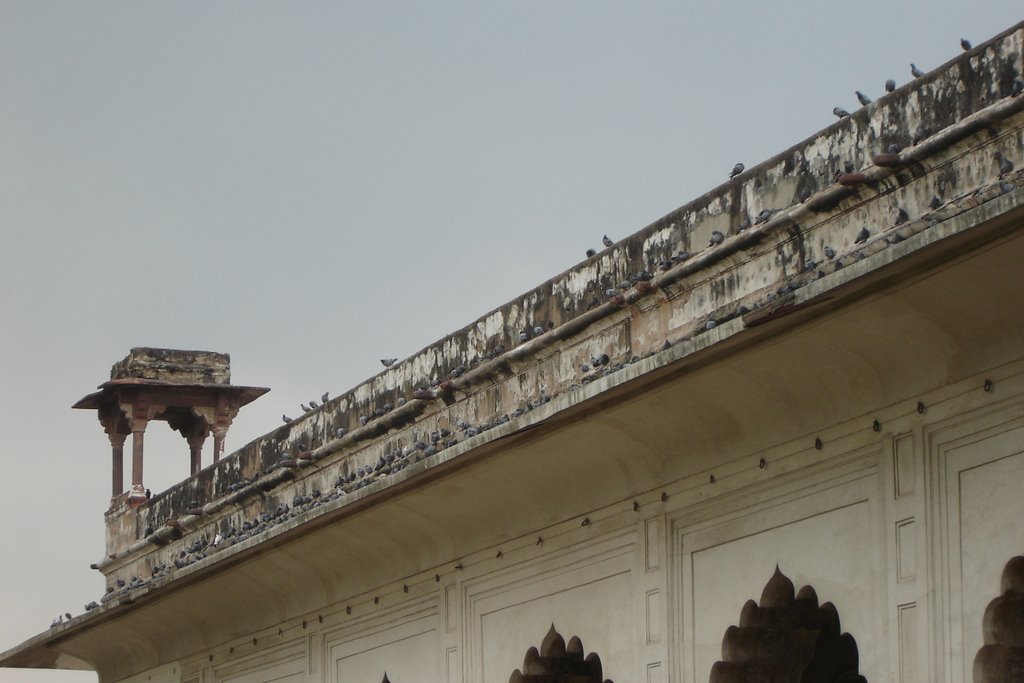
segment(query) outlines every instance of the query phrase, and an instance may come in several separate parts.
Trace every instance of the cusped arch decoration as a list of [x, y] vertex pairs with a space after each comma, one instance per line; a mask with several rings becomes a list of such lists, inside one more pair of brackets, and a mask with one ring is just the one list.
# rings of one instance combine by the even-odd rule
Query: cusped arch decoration
[[567, 643], [552, 624], [539, 649], [532, 646], [526, 651], [522, 669], [513, 670], [508, 683], [613, 683], [608, 680], [603, 680], [603, 669], [599, 656], [592, 652], [585, 655], [581, 639], [574, 635]]
[[848, 633], [842, 633], [838, 612], [830, 601], [821, 605], [812, 586], [804, 586], [796, 593], [792, 582], [777, 566], [774, 574], [764, 587], [759, 604], [751, 599], [743, 606], [738, 624], [727, 628], [722, 645], [722, 659], [713, 665], [709, 683], [738, 683], [747, 681], [817, 683], [866, 683], [866, 679], [859, 674], [859, 656], [855, 639]]
[[975, 656], [973, 667], [973, 683], [999, 683], [1024, 680], [1024, 556], [1015, 556], [1008, 561], [1002, 573], [1000, 585], [1001, 594], [990, 602], [986, 608], [983, 619], [983, 633], [984, 643]]

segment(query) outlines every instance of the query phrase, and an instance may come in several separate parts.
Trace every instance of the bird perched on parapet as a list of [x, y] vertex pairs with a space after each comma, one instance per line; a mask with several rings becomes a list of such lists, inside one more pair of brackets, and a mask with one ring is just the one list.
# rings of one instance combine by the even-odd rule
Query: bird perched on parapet
[[301, 406], [300, 407], [304, 414], [310, 412], [311, 408], [307, 405], [304, 403], [299, 405]]
[[609, 297], [615, 297], [619, 295], [617, 290], [614, 288], [609, 288], [605, 290], [605, 295]]
[[686, 251], [681, 251], [671, 257], [672, 263], [680, 263], [685, 261], [690, 258], [690, 253]]
[[888, 79], [885, 83], [885, 90], [888, 92], [893, 92], [896, 88], [896, 82], [892, 79]]
[[1007, 193], [1012, 191], [1016, 189], [1016, 185], [1010, 182], [1006, 181], [1001, 181], [999, 185], [1000, 189], [1002, 193]]
[[396, 363], [398, 359], [396, 358], [386, 358], [384, 359], [380, 359], [381, 364], [386, 368], [390, 367]]
[[841, 119], [842, 118], [850, 116], [849, 112], [842, 108], [837, 106], [833, 108], [832, 113], [837, 117]]
[[70, 612], [66, 612], [64, 616], [70, 621], [72, 618], [72, 616]]
[[755, 219], [754, 224], [762, 224], [768, 221], [771, 216], [772, 212], [768, 209], [764, 209], [759, 213]]
[[347, 431], [344, 427], [339, 427], [339, 428], [335, 430], [335, 438], [340, 438], [344, 436]]
[[613, 246], [614, 242], [607, 235], [603, 235], [602, 242], [606, 248]]
[[520, 342], [521, 343], [525, 342], [529, 340], [529, 333], [525, 330], [524, 330], [519, 333], [518, 337]]
[[544, 330], [542, 326], [534, 326], [533, 330], [533, 334], [534, 336], [538, 336], [544, 333]]
[[865, 242], [869, 239], [870, 235], [870, 231], [864, 226], [858, 234], [855, 239], [855, 244], [860, 244]]
[[631, 280], [635, 282], [645, 281], [649, 281], [653, 279], [653, 274], [646, 270], [642, 270], [631, 276]]
[[316, 400], [311, 400], [309, 403], [310, 409], [313, 410], [319, 408], [319, 404]]
[[601, 354], [591, 358], [591, 365], [596, 368], [603, 365], [607, 365], [610, 361], [610, 357], [606, 354]]
[[823, 252], [827, 259], [832, 259], [835, 257], [836, 253], [832, 247], [825, 245]]
[[919, 78], [924, 77], [925, 73], [913, 63], [910, 64], [912, 76], [915, 78]]
[[365, 426], [368, 423], [369, 419], [366, 415], [362, 415], [358, 417], [358, 422], [359, 422], [361, 426]]
[[327, 403], [329, 399], [329, 392], [325, 391], [322, 395], [320, 399], [322, 403]]
[[851, 161], [848, 160], [844, 162], [844, 171], [846, 174], [850, 174], [854, 173], [855, 169], [855, 164]]
[[942, 203], [941, 199], [937, 195], [932, 197], [930, 201], [929, 206], [932, 210], [936, 210], [941, 207]]
[[972, 44], [966, 38], [960, 38], [960, 45], [964, 51], [968, 51], [972, 49]]
[[866, 95], [859, 91], [855, 91], [855, 95], [862, 106], [866, 106], [871, 104], [872, 100]]
[[671, 259], [661, 259], [658, 265], [659, 269], [665, 271], [669, 270], [673, 267], [673, 263]]
[[729, 175], [730, 180], [735, 177], [744, 172], [746, 166], [742, 163], [736, 163], [733, 168]]
[[285, 414], [282, 415], [282, 420], [284, 424], [288, 424], [294, 420]]
[[903, 224], [909, 220], [909, 216], [907, 212], [903, 208], [899, 208], [897, 214], [894, 225], [897, 226]]
[[1021, 95], [1024, 91], [1024, 79], [1019, 78], [1014, 80], [1011, 87], [1010, 96], [1015, 97]]
[[596, 255], [596, 250], [590, 248], [586, 250], [586, 254], [587, 258], [590, 258]]
[[1001, 179], [1013, 171], [1014, 165], [1010, 160], [1006, 158], [1000, 153], [996, 152], [994, 156], [999, 163], [999, 178]]
[[902, 151], [899, 145], [895, 143], [888, 145], [886, 152], [890, 154], [898, 154]]
[[724, 235], [721, 231], [715, 230], [710, 237], [709, 246], [716, 246], [721, 244], [724, 240]]
[[617, 285], [617, 289], [625, 291], [632, 287], [632, 282], [629, 280], [624, 280]]

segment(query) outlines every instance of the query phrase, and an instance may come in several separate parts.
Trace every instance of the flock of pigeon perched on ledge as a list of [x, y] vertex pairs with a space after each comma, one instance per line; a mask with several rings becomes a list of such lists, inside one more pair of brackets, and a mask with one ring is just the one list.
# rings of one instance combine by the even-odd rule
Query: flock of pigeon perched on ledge
[[[100, 600], [101, 604], [116, 599], [130, 603], [131, 593], [230, 546], [235, 545], [361, 489], [445, 449], [515, 419], [543, 405], [562, 392], [545, 393], [510, 412], [476, 425], [459, 419], [452, 430], [445, 428], [414, 436], [412, 443], [382, 454], [376, 462], [339, 475], [331, 490], [295, 494], [290, 504], [282, 504], [222, 533], [198, 538], [169, 561], [153, 566], [150, 578], [118, 579]], [[913, 220], [905, 209], [897, 208], [891, 226], [875, 227], [876, 235], [865, 225], [854, 238], [855, 249], [840, 255], [829, 245], [824, 246], [822, 262], [805, 261], [804, 272], [751, 306], [739, 305], [734, 310], [713, 312], [700, 322], [696, 333], [709, 330], [724, 322], [746, 314], [796, 290], [806, 284], [937, 224], [938, 220], [931, 212]], [[579, 376], [565, 391], [570, 392], [666, 350], [684, 339], [666, 340], [657, 348], [616, 362], [605, 352], [578, 366]], [[278, 461], [253, 476], [228, 485], [226, 492], [239, 492], [279, 468], [301, 468], [312, 464], [311, 444], [299, 444], [297, 454], [283, 453]], [[641, 296], [658, 288], [651, 270], [641, 270], [605, 292], [606, 300], [620, 306], [626, 305], [625, 293], [634, 288]], [[1018, 186], [1010, 179], [1015, 167], [1010, 160], [996, 154], [999, 165], [999, 184], [973, 190], [967, 195], [991, 197], [1012, 191]], [[407, 402], [400, 397], [394, 406], [388, 403], [357, 419], [361, 428]], [[691, 258], [685, 251], [652, 263], [652, 270], [669, 271]], [[519, 332], [520, 344], [549, 332], [550, 324]], [[858, 174], [849, 160], [832, 180], [845, 185], [844, 179]], [[928, 206], [933, 213], [963, 197], [943, 199], [935, 195]], [[438, 388], [420, 387], [411, 397], [419, 399], [437, 399]], [[304, 413], [316, 410], [331, 399], [327, 391], [319, 399], [300, 406]], [[723, 244], [727, 236], [716, 229], [709, 240], [708, 249]], [[1014, 79], [1009, 96], [1014, 98], [1024, 93], [1024, 80]], [[478, 362], [490, 361], [506, 352], [500, 345], [483, 356]], [[765, 209], [755, 219], [754, 226], [769, 221], [775, 212]], [[69, 612], [54, 618], [51, 629], [73, 618]], [[449, 380], [465, 374], [469, 369], [461, 365], [449, 373]], [[740, 176], [746, 168], [738, 162], [728, 177]], [[338, 427], [333, 435], [336, 440], [349, 433], [345, 427]], [[386, 369], [398, 362], [395, 357], [380, 360]], [[190, 514], [201, 514], [199, 501], [192, 501]], [[901, 150], [890, 145], [884, 154], [897, 157]], [[615, 244], [606, 234], [601, 241], [607, 249]], [[865, 107], [871, 100], [858, 91], [857, 97]], [[87, 612], [100, 606], [94, 600], [84, 606]], [[738, 227], [739, 233], [752, 226], [746, 219]], [[895, 89], [894, 81], [886, 82], [886, 91]], [[289, 424], [293, 419], [284, 414], [282, 422]], [[960, 41], [965, 50], [971, 49], [968, 41]], [[840, 117], [848, 115], [843, 109], [834, 113]], [[923, 75], [913, 66], [915, 79]], [[146, 536], [153, 534], [153, 528], [146, 528]], [[598, 254], [590, 248], [588, 258]], [[806, 201], [810, 196], [800, 196], [800, 202]]]

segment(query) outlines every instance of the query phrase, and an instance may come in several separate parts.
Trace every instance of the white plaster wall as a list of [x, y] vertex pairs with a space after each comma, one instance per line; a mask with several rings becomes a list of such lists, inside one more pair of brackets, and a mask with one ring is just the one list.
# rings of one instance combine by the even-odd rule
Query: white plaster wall
[[[820, 601], [836, 605], [843, 629], [856, 637], [863, 675], [870, 681], [971, 681], [970, 665], [981, 642], [981, 617], [988, 602], [998, 595], [1000, 572], [1009, 558], [1024, 551], [1024, 360], [920, 395], [923, 413], [910, 401], [823, 428], [824, 449], [815, 449], [812, 436], [764, 447], [765, 467], [749, 454], [724, 454], [708, 468], [719, 476], [712, 487], [702, 471], [634, 500], [611, 500], [581, 519], [570, 519], [451, 558], [437, 558], [439, 567], [337, 602], [264, 631], [247, 634], [131, 680], [188, 683], [279, 681], [378, 682], [386, 671], [391, 683], [505, 683], [530, 646], [539, 646], [552, 622], [564, 637], [580, 636], [587, 652], [598, 652], [607, 678], [618, 683], [702, 683], [720, 655], [722, 637], [748, 599], [758, 600], [777, 563], [797, 587], [812, 584]], [[997, 394], [981, 391], [982, 378], [994, 378]], [[876, 417], [885, 427], [876, 432], [871, 426]]]

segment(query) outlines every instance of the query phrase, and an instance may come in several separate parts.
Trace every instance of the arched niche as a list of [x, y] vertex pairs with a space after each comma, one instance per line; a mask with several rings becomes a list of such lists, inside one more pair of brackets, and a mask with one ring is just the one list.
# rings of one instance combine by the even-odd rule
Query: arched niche
[[777, 566], [775, 572], [764, 587], [759, 604], [751, 599], [742, 608], [738, 625], [730, 626], [726, 631], [722, 645], [722, 659], [713, 665], [709, 683], [737, 683], [757, 680], [764, 683], [798, 682], [803, 683], [866, 683], [866, 679], [858, 673], [859, 656], [855, 640], [851, 634], [841, 632], [839, 616], [835, 606], [829, 602], [820, 605], [813, 587], [805, 586], [796, 593], [793, 582]]
[[508, 683], [613, 683], [603, 679], [603, 669], [599, 656], [594, 652], [584, 655], [584, 648], [580, 638], [574, 635], [567, 643], [552, 624], [539, 649], [532, 646], [525, 653], [522, 669], [513, 670]]
[[1009, 560], [1002, 573], [1000, 586], [1001, 594], [990, 602], [986, 608], [982, 623], [984, 643], [975, 656], [973, 667], [973, 683], [1002, 683], [1024, 680], [1024, 556], [1016, 556]]

